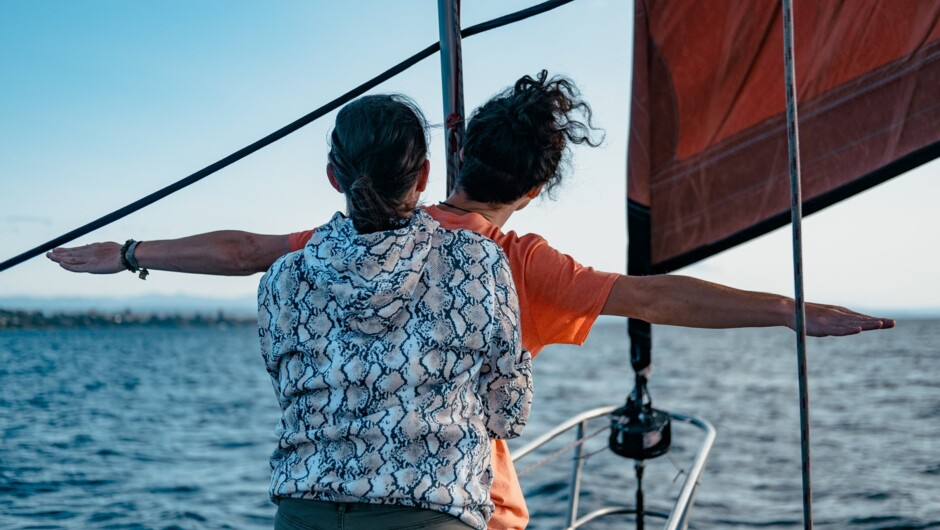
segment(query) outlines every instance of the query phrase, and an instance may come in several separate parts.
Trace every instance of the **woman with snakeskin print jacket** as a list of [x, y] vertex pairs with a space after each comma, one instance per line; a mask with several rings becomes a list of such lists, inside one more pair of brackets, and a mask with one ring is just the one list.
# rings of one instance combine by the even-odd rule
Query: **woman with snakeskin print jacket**
[[471, 231], [447, 230], [415, 206], [428, 177], [426, 122], [414, 104], [399, 95], [362, 97], [340, 110], [332, 136], [327, 174], [332, 186], [346, 196], [348, 215], [338, 214], [315, 232], [306, 248], [278, 259], [262, 279], [259, 288], [259, 327], [263, 355], [283, 412], [277, 431], [279, 443], [271, 458], [272, 471], [271, 496], [278, 505], [276, 529], [339, 528], [484, 528], [494, 508], [488, 496], [492, 477], [489, 439], [518, 437], [528, 415], [532, 392], [529, 353], [521, 349], [517, 297], [506, 257], [497, 243]]

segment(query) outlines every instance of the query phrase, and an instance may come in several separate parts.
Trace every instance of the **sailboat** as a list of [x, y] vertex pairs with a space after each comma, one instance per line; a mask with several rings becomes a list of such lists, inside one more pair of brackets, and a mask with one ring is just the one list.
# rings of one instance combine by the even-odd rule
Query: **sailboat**
[[[774, 2], [671, 2], [660, 0], [635, 0], [633, 78], [627, 179], [628, 273], [637, 275], [668, 273], [748, 241], [792, 222], [790, 184], [794, 118], [785, 96], [785, 40], [787, 7]], [[795, 1], [790, 30], [797, 82], [794, 91], [799, 100], [799, 145], [802, 149], [801, 213], [811, 214], [932, 160], [940, 153], [940, 4], [924, 2], [821, 2]], [[587, 419], [614, 413], [612, 407], [590, 411], [575, 417], [516, 454], [519, 459], [564, 430], [575, 430], [574, 470], [571, 476], [567, 528], [577, 528], [596, 518], [625, 513], [634, 514], [638, 529], [643, 527], [642, 487], [633, 506], [606, 507], [577, 516], [582, 440]], [[665, 529], [686, 528], [697, 483], [715, 436], [714, 428], [702, 419], [673, 414], [673, 421], [689, 422], [703, 429], [704, 437], [670, 513], [646, 514], [666, 519]], [[632, 319], [629, 324], [633, 368], [639, 373], [651, 364], [651, 326]], [[657, 433], [663, 426], [650, 419], [646, 433]], [[657, 437], [648, 446], [654, 457], [664, 452], [656, 450]], [[645, 385], [645, 378], [637, 375], [637, 396]], [[615, 412], [611, 430], [624, 426]], [[809, 493], [804, 474], [804, 506]], [[812, 528], [812, 517], [806, 514], [805, 527]], [[613, 433], [610, 446], [617, 451]]]
[[[633, 82], [627, 179], [630, 274], [668, 273], [790, 223], [787, 187], [788, 164], [782, 16], [776, 2], [679, 2], [635, 0]], [[795, 50], [804, 182], [803, 213], [814, 212], [934, 159], [940, 152], [940, 4], [930, 2], [897, 2], [890, 0], [858, 0], [851, 3], [798, 0], [795, 6]], [[154, 194], [0, 264], [2, 271], [127, 215], [208, 176], [291, 133], [441, 49], [445, 82], [445, 116], [461, 116], [459, 40], [558, 7], [572, 0], [545, 2], [528, 10], [470, 28], [460, 29], [458, 4], [441, 0], [441, 41], [315, 111], [235, 153]], [[662, 451], [661, 443], [679, 422], [700, 428], [703, 438], [672, 511], [666, 514], [647, 512], [645, 516], [666, 518], [665, 528], [683, 528], [688, 524], [695, 491], [716, 434], [706, 420], [668, 412], [669, 423], [656, 415], [649, 430], [640, 430], [641, 450]], [[611, 414], [622, 407], [617, 404], [580, 414], [515, 453], [522, 466], [539, 445], [574, 429], [574, 452], [582, 450], [586, 422], [597, 417], [624, 432], [630, 426]], [[580, 453], [575, 455], [567, 526], [577, 527], [599, 518], [631, 514], [641, 527], [644, 509], [637, 505], [606, 508], [586, 515], [578, 512]], [[650, 361], [651, 329], [643, 322], [630, 323], [634, 367], [641, 372]], [[451, 127], [450, 157], [459, 143], [459, 128]], [[643, 389], [639, 388], [633, 406], [644, 406]]]

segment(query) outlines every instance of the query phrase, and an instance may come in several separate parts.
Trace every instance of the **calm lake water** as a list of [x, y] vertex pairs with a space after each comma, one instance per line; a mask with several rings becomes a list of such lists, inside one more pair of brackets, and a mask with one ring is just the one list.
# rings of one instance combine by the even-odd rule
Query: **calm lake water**
[[[0, 528], [118, 528], [247, 529], [272, 527], [274, 507], [267, 499], [268, 455], [275, 442], [273, 430], [278, 414], [271, 383], [262, 365], [254, 327], [222, 328], [150, 328], [0, 331]], [[940, 528], [940, 320], [906, 320], [897, 329], [841, 339], [809, 340], [815, 527], [859, 530]], [[802, 528], [799, 419], [793, 334], [783, 329], [711, 331], [659, 327], [654, 332], [654, 375], [650, 387], [656, 407], [703, 417], [717, 426], [718, 436], [694, 507], [692, 528]], [[585, 346], [546, 348], [535, 362], [536, 395], [526, 439], [531, 439], [567, 417], [590, 407], [620, 404], [632, 386], [622, 324], [607, 322], [597, 325]], [[601, 451], [587, 460], [582, 513], [605, 504], [633, 503], [633, 463]], [[570, 460], [561, 459], [523, 476], [535, 530], [561, 527]], [[648, 463], [645, 481], [648, 508], [669, 508], [682, 480], [673, 480], [690, 462], [701, 436], [694, 428], [676, 426], [673, 453]], [[626, 518], [601, 520], [588, 528], [633, 528]], [[589, 453], [605, 446], [603, 434], [587, 443]], [[518, 464], [520, 471], [541, 458], [534, 456]]]

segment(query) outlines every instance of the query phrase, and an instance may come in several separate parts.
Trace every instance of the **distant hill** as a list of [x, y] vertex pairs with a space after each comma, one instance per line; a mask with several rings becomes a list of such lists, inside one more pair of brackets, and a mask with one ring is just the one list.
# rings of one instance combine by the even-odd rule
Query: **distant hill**
[[0, 297], [0, 310], [40, 311], [46, 313], [82, 313], [92, 311], [115, 313], [129, 310], [135, 313], [171, 313], [180, 315], [197, 314], [211, 314], [221, 311], [230, 315], [250, 317], [256, 314], [256, 300], [252, 297], [226, 299], [185, 296], [152, 295], [143, 297], [111, 298], [55, 297], [51, 298], [29, 297]]

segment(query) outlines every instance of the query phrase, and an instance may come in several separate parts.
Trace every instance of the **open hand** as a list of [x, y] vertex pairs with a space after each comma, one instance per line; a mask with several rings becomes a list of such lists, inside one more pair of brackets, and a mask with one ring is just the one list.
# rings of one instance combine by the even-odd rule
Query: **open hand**
[[[885, 329], [894, 327], [896, 322], [892, 319], [875, 317], [862, 314], [843, 307], [813, 303], [806, 303], [806, 332], [808, 336], [820, 337], [829, 336], [840, 336], [856, 334], [870, 330]], [[795, 329], [795, 324], [789, 327]]]
[[120, 260], [120, 250], [122, 245], [116, 242], [101, 242], [82, 246], [69, 248], [62, 247], [54, 249], [46, 254], [47, 258], [59, 264], [62, 268], [74, 272], [83, 272], [95, 274], [112, 274], [126, 270]]

